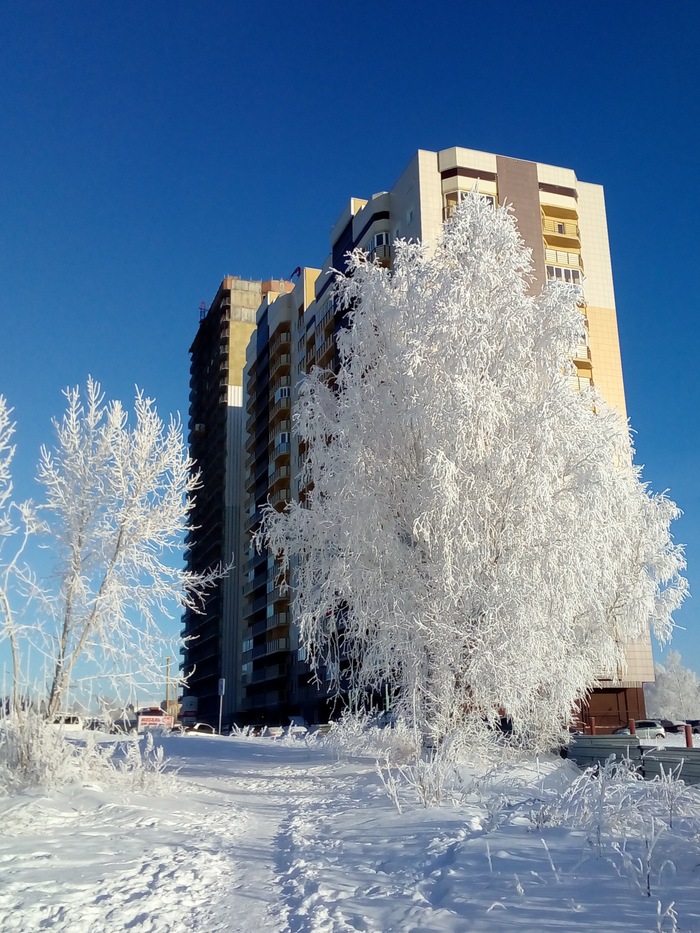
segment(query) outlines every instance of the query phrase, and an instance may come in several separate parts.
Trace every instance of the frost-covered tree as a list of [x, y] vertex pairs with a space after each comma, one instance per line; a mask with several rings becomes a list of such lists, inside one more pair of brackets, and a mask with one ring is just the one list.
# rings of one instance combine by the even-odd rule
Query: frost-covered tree
[[[188, 523], [192, 494], [200, 482], [185, 447], [180, 423], [172, 418], [166, 426], [157, 413], [153, 401], [137, 391], [133, 426], [120, 402], [105, 402], [99, 384], [89, 378], [84, 395], [77, 389], [66, 390], [67, 408], [62, 420], [55, 420], [56, 440], [53, 448], [42, 448], [38, 473], [44, 496], [38, 506], [12, 504], [10, 477], [12, 425], [5, 400], [0, 397], [0, 536], [0, 544], [14, 538], [19, 542], [10, 556], [0, 555], [0, 632], [11, 642], [16, 699], [22, 674], [22, 650], [28, 643], [45, 654], [50, 679], [46, 712], [50, 717], [60, 710], [76, 671], [92, 680], [100, 676], [109, 679], [117, 696], [145, 681], [154, 682], [169, 644], [159, 622], [179, 606], [198, 606], [205, 591], [221, 573], [219, 567], [206, 574], [194, 574], [181, 569], [179, 557]], [[22, 561], [28, 540], [38, 534], [53, 563], [52, 577], [40, 583]]]
[[561, 285], [530, 294], [530, 254], [519, 237], [512, 213], [474, 195], [463, 203], [432, 252], [415, 243], [397, 243], [394, 270], [388, 271], [355, 252], [337, 286], [336, 299], [347, 312], [349, 327], [338, 336], [339, 372], [312, 372], [301, 386], [295, 426], [306, 449], [300, 478], [307, 494], [280, 513], [268, 508], [257, 540], [279, 556], [293, 592], [293, 612], [315, 668], [339, 690], [374, 691], [390, 683], [400, 708], [422, 730], [440, 736], [457, 727], [509, 715], [521, 740], [544, 747], [561, 734], [573, 708], [602, 677], [615, 677], [625, 663], [624, 643], [645, 636], [650, 623], [661, 640], [671, 633], [671, 614], [685, 594], [683, 550], [672, 542], [668, 527], [679, 511], [665, 496], [651, 496], [633, 464], [628, 425], [595, 391], [572, 392], [572, 351], [586, 337], [579, 290]]
[[655, 663], [655, 683], [644, 686], [647, 711], [650, 716], [674, 720], [695, 719], [700, 718], [700, 680], [695, 672], [683, 666], [680, 653], [676, 651], [669, 651], [664, 664]]

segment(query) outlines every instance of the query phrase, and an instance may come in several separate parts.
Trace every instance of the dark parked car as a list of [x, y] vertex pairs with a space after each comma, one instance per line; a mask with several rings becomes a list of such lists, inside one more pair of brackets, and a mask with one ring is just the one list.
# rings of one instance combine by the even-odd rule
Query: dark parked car
[[661, 719], [659, 723], [664, 727], [666, 734], [680, 734], [684, 733], [685, 721], [673, 721], [666, 719]]
[[692, 734], [700, 734], [700, 720], [696, 719], [689, 719], [685, 722], [692, 727]]

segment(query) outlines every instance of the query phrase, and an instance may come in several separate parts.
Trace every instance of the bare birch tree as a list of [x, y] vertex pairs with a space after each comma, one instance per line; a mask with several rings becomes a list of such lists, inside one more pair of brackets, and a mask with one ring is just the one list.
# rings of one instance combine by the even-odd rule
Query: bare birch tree
[[530, 295], [530, 255], [519, 237], [512, 214], [474, 195], [466, 200], [431, 253], [418, 244], [397, 243], [391, 272], [355, 253], [335, 292], [351, 325], [338, 336], [339, 373], [313, 372], [302, 383], [295, 425], [305, 448], [301, 480], [308, 494], [281, 513], [268, 508], [257, 540], [279, 556], [293, 592], [293, 613], [315, 669], [338, 690], [379, 691], [387, 682], [398, 695], [398, 706], [422, 731], [438, 735], [508, 715], [522, 741], [543, 748], [561, 735], [574, 706], [604, 677], [616, 677], [625, 664], [624, 643], [647, 635], [649, 624], [662, 640], [671, 634], [671, 615], [685, 595], [683, 552], [670, 537], [669, 524], [679, 511], [665, 496], [651, 496], [633, 463], [628, 425], [594, 390], [572, 391], [572, 350], [587, 338], [580, 289], [558, 285]]

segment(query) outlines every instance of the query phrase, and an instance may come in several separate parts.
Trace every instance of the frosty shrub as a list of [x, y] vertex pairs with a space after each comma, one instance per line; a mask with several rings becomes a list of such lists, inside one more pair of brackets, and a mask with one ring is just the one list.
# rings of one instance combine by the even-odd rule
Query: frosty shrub
[[700, 830], [698, 815], [700, 804], [700, 789], [688, 786], [679, 778], [680, 770], [675, 769], [652, 781], [644, 780], [635, 764], [628, 759], [616, 760], [612, 755], [603, 766], [587, 769], [561, 794], [534, 814], [534, 820], [537, 825], [562, 825], [587, 831], [599, 854], [605, 842], [628, 837], [644, 838], [655, 820], [654, 835], [665, 828], [674, 829], [679, 820], [691, 820], [691, 831], [697, 834]]
[[47, 724], [43, 716], [33, 710], [22, 710], [0, 720], [0, 789], [6, 793], [28, 786], [52, 788], [72, 781], [76, 775], [77, 748], [66, 740], [60, 730]]
[[560, 284], [531, 293], [531, 259], [508, 208], [494, 208], [475, 193], [463, 202], [432, 252], [417, 243], [396, 242], [394, 268], [388, 271], [356, 251], [336, 286], [335, 299], [349, 325], [338, 334], [338, 373], [315, 370], [301, 383], [295, 425], [305, 450], [300, 479], [306, 495], [280, 512], [268, 507], [256, 541], [281, 559], [281, 582], [290, 582], [293, 614], [314, 669], [340, 693], [382, 693], [387, 683], [396, 698], [394, 706], [419, 732], [438, 740], [470, 720], [495, 724], [503, 712], [512, 720], [514, 740], [526, 748], [547, 749], [563, 738], [572, 710], [603, 677], [615, 679], [625, 667], [624, 644], [646, 636], [650, 623], [660, 640], [670, 636], [673, 612], [685, 596], [684, 557], [668, 530], [679, 509], [663, 495], [651, 495], [635, 467], [628, 425], [593, 389], [572, 390], [573, 353], [588, 337], [581, 290]]
[[[179, 421], [162, 422], [151, 399], [137, 392], [132, 426], [120, 401], [105, 402], [99, 384], [89, 378], [84, 394], [77, 389], [67, 390], [65, 415], [55, 422], [56, 444], [42, 449], [37, 476], [44, 495], [39, 504], [12, 502], [10, 468], [14, 427], [6, 401], [0, 396], [0, 637], [8, 640], [13, 664], [13, 708], [17, 711], [26, 659], [31, 647], [33, 658], [43, 655], [51, 679], [44, 709], [50, 719], [60, 712], [78, 667], [83, 677], [107, 680], [115, 697], [157, 679], [163, 656], [171, 649], [158, 621], [187, 605], [197, 609], [206, 590], [222, 575], [220, 567], [199, 575], [182, 570], [179, 559], [184, 533], [189, 530], [188, 515], [199, 479], [185, 446]], [[51, 578], [40, 583], [26, 563], [27, 545], [34, 537], [49, 551], [53, 564]]]
[[477, 787], [477, 783], [474, 779], [467, 781], [449, 753], [438, 750], [425, 760], [418, 759], [406, 764], [392, 764], [387, 755], [383, 762], [377, 760], [376, 769], [385, 790], [400, 814], [408, 805], [413, 807], [417, 804], [426, 809], [446, 804], [455, 805], [463, 803], [467, 795]]
[[119, 778], [119, 785], [139, 792], [160, 793], [174, 790], [176, 772], [165, 757], [163, 746], [158, 743], [157, 738], [149, 729], [144, 736], [133, 734], [124, 742], [114, 748], [112, 760], [113, 767]]
[[387, 725], [381, 715], [360, 710], [356, 712], [345, 709], [340, 719], [334, 722], [329, 733], [317, 740], [326, 748], [334, 752], [339, 758], [348, 756], [381, 759], [391, 763], [414, 760], [419, 752], [414, 731], [408, 727], [405, 721], [399, 720]]
[[50, 791], [72, 783], [94, 787], [113, 787], [123, 790], [152, 793], [170, 791], [176, 773], [169, 767], [162, 748], [148, 732], [145, 737], [134, 735], [123, 742], [99, 744], [95, 732], [82, 733], [79, 740], [67, 738], [61, 728], [48, 723], [42, 715], [32, 710], [23, 711], [0, 720], [0, 793], [11, 793], [27, 787], [38, 787]]

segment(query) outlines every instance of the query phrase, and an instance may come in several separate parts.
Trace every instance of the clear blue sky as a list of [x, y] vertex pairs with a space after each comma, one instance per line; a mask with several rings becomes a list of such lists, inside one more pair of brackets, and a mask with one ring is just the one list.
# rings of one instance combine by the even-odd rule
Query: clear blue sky
[[61, 388], [95, 375], [111, 396], [130, 399], [135, 383], [157, 398], [161, 411], [188, 410], [188, 348], [197, 328], [199, 303], [211, 301], [224, 274], [254, 278], [285, 277], [298, 265], [319, 265], [328, 250], [328, 231], [350, 195], [365, 197], [392, 185], [414, 151], [459, 145], [574, 168], [580, 179], [605, 185], [628, 406], [644, 476], [656, 491], [667, 489], [684, 511], [675, 536], [687, 544], [688, 576], [698, 595], [680, 612], [674, 647], [699, 672], [700, 526], [698, 407], [698, 146], [700, 130], [700, 4], [692, 0], [672, 3], [544, 3], [539, 0], [448, 4], [359, 2], [120, 0], [114, 2], [6, 0], [0, 7], [0, 391], [13, 403], [19, 427], [16, 486], [28, 496], [39, 444], [50, 436], [50, 418], [62, 410]]

